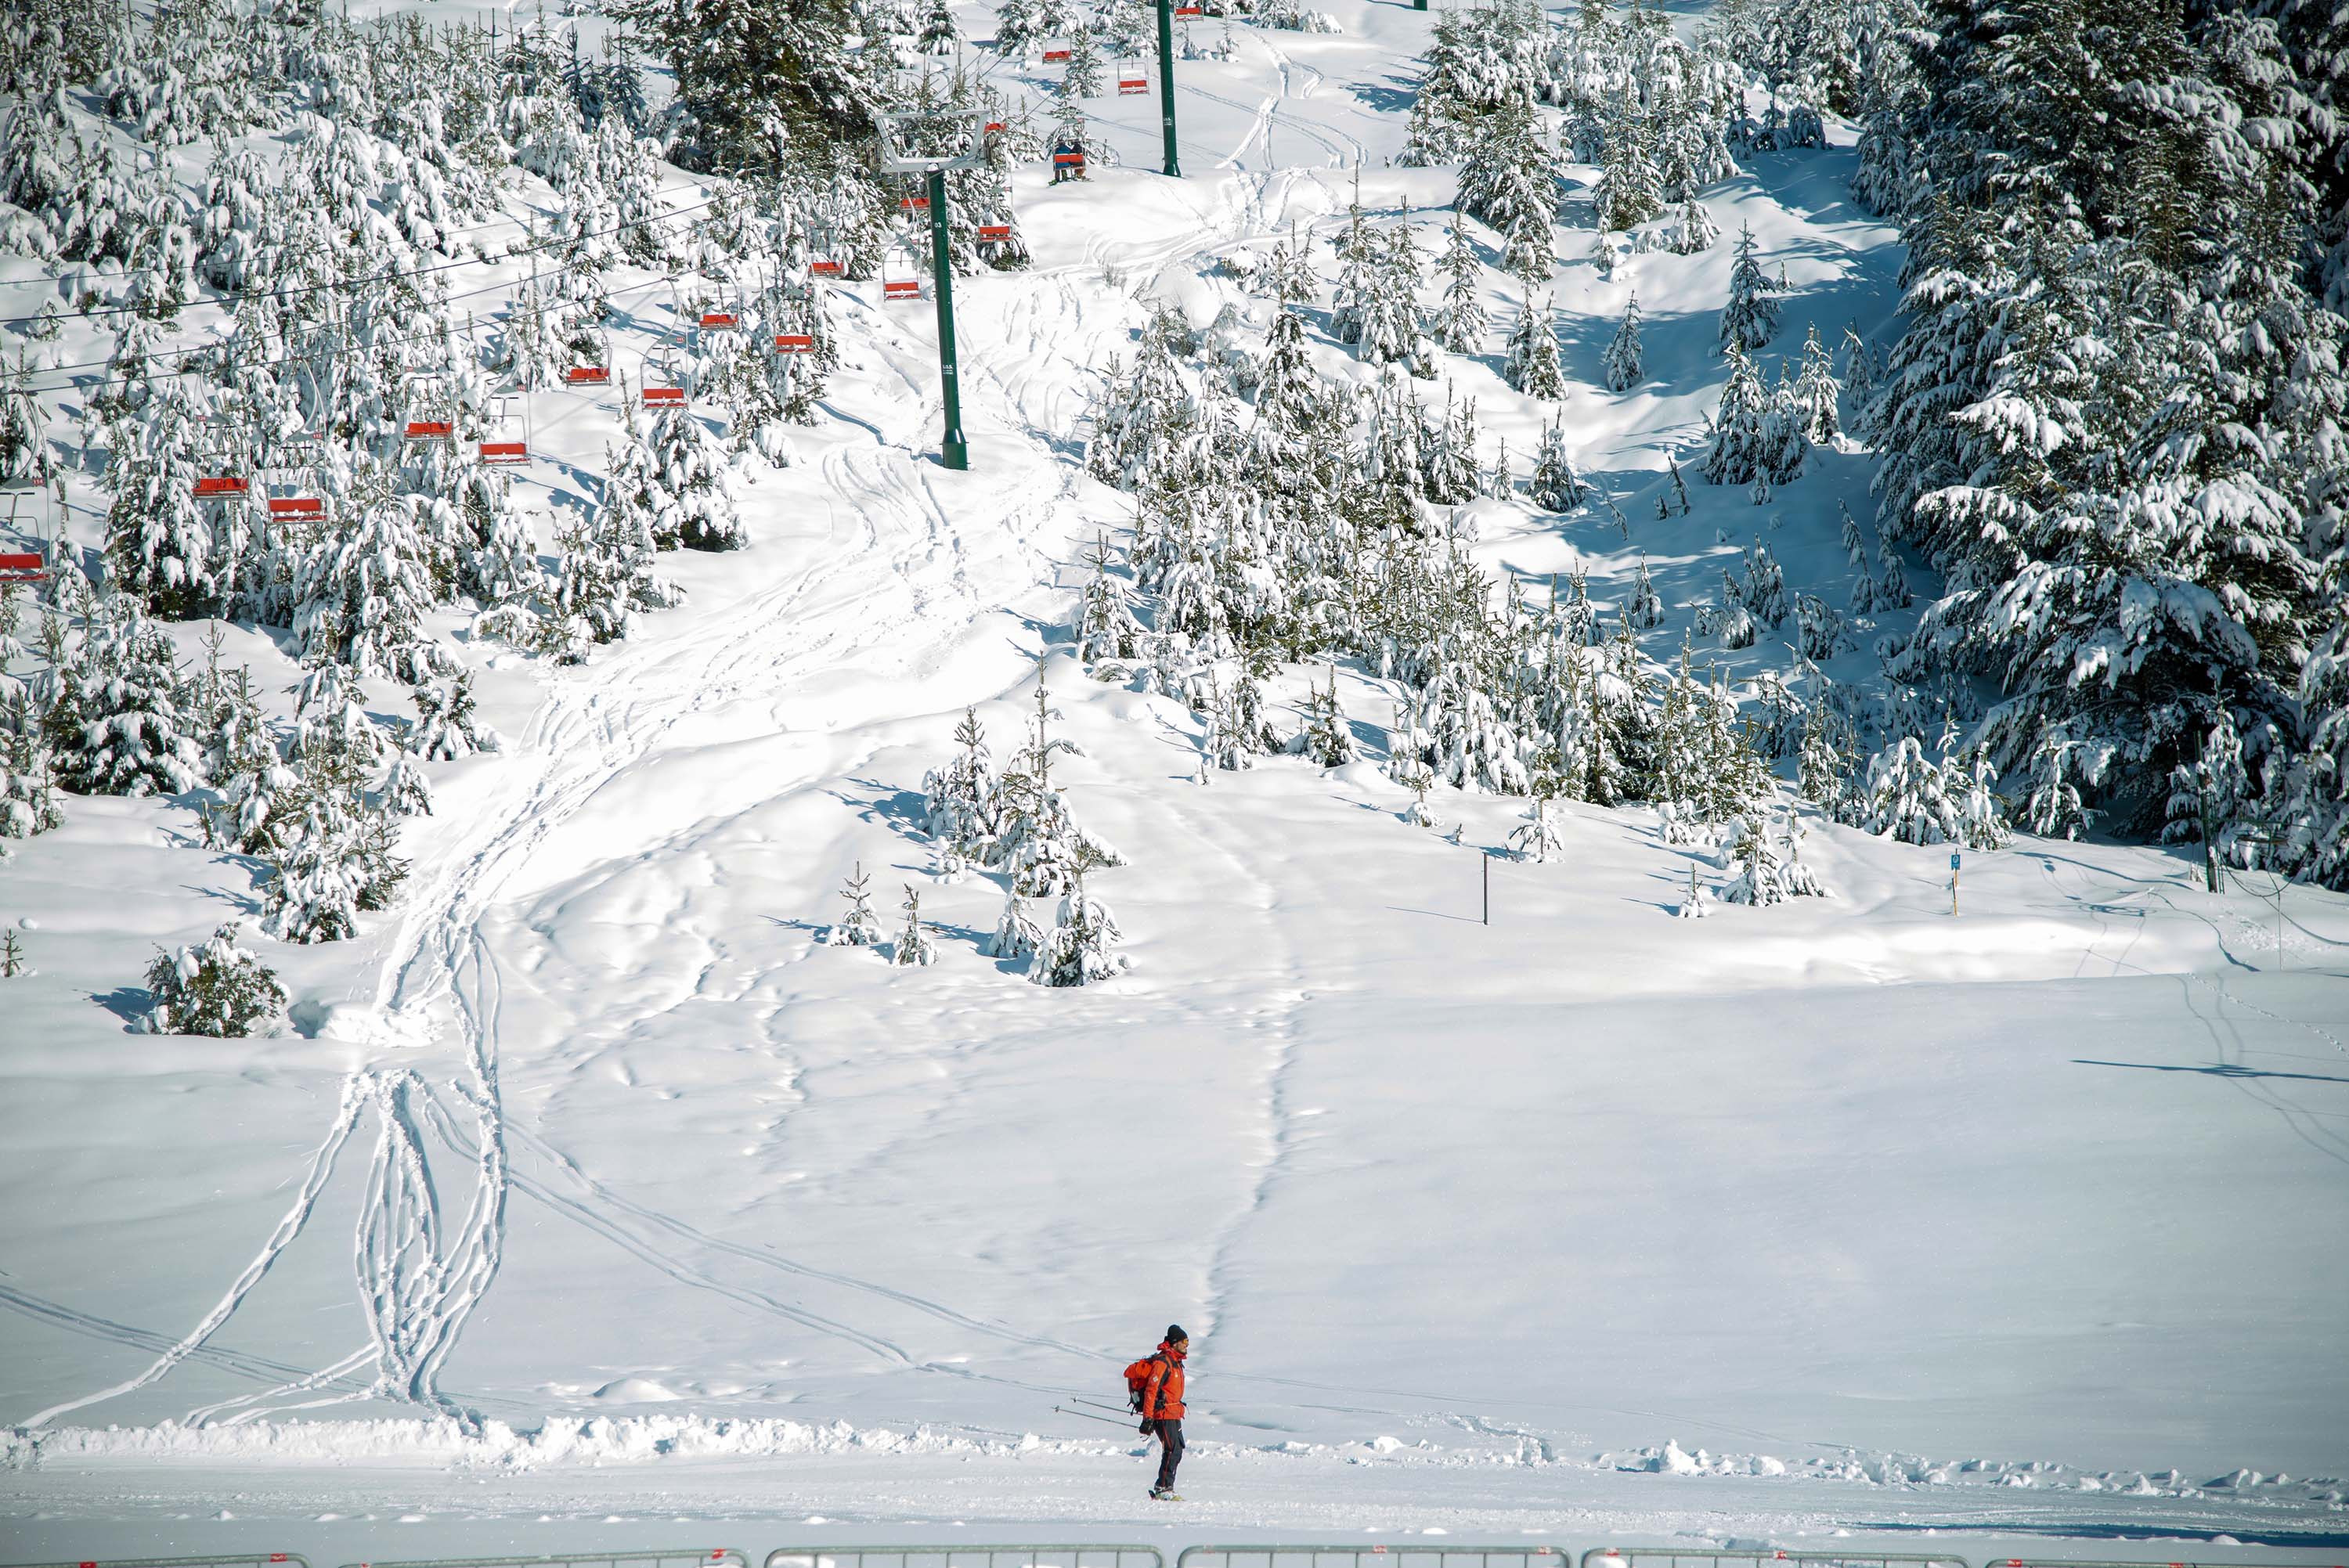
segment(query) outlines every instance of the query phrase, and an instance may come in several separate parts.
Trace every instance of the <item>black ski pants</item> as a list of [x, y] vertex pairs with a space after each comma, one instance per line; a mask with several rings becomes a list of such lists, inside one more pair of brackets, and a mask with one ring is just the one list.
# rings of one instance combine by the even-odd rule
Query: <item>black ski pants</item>
[[1163, 1453], [1155, 1484], [1156, 1489], [1165, 1491], [1173, 1490], [1185, 1446], [1181, 1419], [1177, 1418], [1159, 1418], [1153, 1421], [1153, 1429], [1162, 1443]]

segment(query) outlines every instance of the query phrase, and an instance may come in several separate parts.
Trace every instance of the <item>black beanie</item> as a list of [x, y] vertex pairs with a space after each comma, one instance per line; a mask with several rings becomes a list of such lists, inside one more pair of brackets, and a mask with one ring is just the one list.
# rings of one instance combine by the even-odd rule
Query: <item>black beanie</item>
[[1164, 1336], [1167, 1343], [1186, 1342], [1188, 1337], [1186, 1334], [1179, 1324], [1170, 1324]]

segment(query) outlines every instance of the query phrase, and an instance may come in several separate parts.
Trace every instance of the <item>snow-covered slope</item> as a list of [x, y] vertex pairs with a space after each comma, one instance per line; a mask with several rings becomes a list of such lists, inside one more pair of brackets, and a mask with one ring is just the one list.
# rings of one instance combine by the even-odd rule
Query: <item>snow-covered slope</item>
[[[2279, 1534], [2336, 1519], [2349, 1445], [2342, 1303], [2349, 1298], [2349, 903], [2314, 890], [2203, 892], [2183, 853], [2033, 839], [1966, 861], [1953, 912], [1948, 853], [1821, 825], [1806, 852], [1837, 896], [1674, 920], [1695, 863], [1644, 809], [1554, 808], [1565, 850], [1542, 865], [1499, 856], [1524, 802], [1438, 791], [1438, 831], [1398, 820], [1410, 796], [1380, 772], [1391, 691], [1354, 668], [1335, 677], [1366, 760], [1326, 772], [1289, 757], [1196, 784], [1201, 725], [1179, 702], [1091, 679], [1066, 646], [1083, 547], [1130, 521], [1131, 500], [1081, 475], [1079, 421], [1106, 365], [1162, 297], [1204, 322], [1239, 293], [1216, 259], [1362, 205], [1438, 250], [1449, 173], [1390, 168], [1425, 13], [1334, 0], [1335, 36], [1235, 31], [1237, 57], [1181, 67], [1185, 181], [1158, 177], [1143, 99], [1100, 105], [1126, 163], [1076, 187], [1019, 178], [1034, 270], [957, 284], [969, 472], [937, 467], [935, 324], [854, 284], [839, 298], [846, 366], [799, 458], [746, 491], [747, 553], [662, 558], [690, 597], [574, 669], [471, 645], [503, 752], [440, 766], [399, 903], [347, 944], [266, 949], [296, 995], [290, 1037], [220, 1042], [126, 1033], [150, 944], [191, 942], [255, 900], [247, 863], [202, 851], [181, 806], [89, 799], [0, 869], [0, 900], [38, 972], [0, 983], [0, 1414], [16, 1424], [0, 1499], [80, 1520], [257, 1487], [273, 1518], [325, 1495], [260, 1464], [508, 1466], [759, 1460], [840, 1488], [866, 1520], [1096, 1519], [1140, 1484], [1112, 1431], [1054, 1407], [1102, 1398], [1171, 1317], [1195, 1336], [1195, 1488], [1257, 1487], [1221, 1524], [1330, 1529], [1416, 1517], [1537, 1531], [1579, 1498], [1603, 1529], [1694, 1530], [1672, 1470], [1736, 1470], [1725, 1529], [1867, 1523], [1866, 1488], [1928, 1488], [1878, 1515], [1955, 1520], [1975, 1479], [2090, 1494], [2038, 1520], [2191, 1528], [2212, 1475], [2261, 1470], [2220, 1497]], [[1582, 565], [1609, 599], [1646, 562], [1668, 607], [1643, 645], [1667, 659], [1726, 562], [1764, 538], [1795, 587], [1846, 599], [1838, 499], [1864, 515], [1865, 454], [1825, 452], [1768, 506], [1700, 486], [1687, 517], [1653, 518], [1668, 452], [1687, 459], [1718, 396], [1728, 248], [1558, 269], [1576, 457], [1632, 521], [1479, 502], [1479, 560], [1531, 575]], [[1092, 884], [1125, 927], [1131, 973], [1082, 991], [1044, 990], [980, 951], [1002, 900], [994, 880], [937, 881], [919, 791], [967, 704], [1007, 747], [1045, 683], [1080, 753], [1055, 765], [1081, 820], [1127, 858]], [[1775, 350], [1889, 320], [1898, 250], [1844, 195], [1849, 132], [1825, 152], [1764, 154], [1707, 199], [1794, 286]], [[820, 940], [859, 865], [892, 931], [902, 886], [918, 888], [940, 958], [912, 970]], [[1445, 368], [1523, 467], [1548, 412], [1504, 386], [1495, 352]], [[610, 407], [545, 393], [534, 426], [563, 462], [599, 469]], [[1608, 393], [1598, 357], [1634, 289], [1648, 320], [1646, 382]], [[296, 676], [285, 652], [250, 631], [230, 644], [272, 689]], [[191, 1468], [181, 1481], [71, 1480], [148, 1462]], [[1792, 660], [1769, 642], [1724, 660], [1737, 679]], [[493, 1424], [471, 1433], [409, 1398], [431, 1392]], [[593, 1491], [523, 1496], [558, 1512], [605, 1512]], [[690, 1512], [761, 1506], [685, 1481]], [[1324, 671], [1278, 676], [1284, 708]], [[543, 463], [535, 498], [576, 483]], [[1486, 273], [1498, 322], [1516, 285]]]

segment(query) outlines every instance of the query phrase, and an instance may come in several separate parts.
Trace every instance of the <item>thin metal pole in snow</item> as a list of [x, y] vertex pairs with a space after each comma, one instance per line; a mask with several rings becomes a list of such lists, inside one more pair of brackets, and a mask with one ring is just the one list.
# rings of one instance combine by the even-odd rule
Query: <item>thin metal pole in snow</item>
[[1490, 887], [1489, 872], [1492, 857], [1488, 851], [1480, 855], [1483, 869], [1482, 876], [1483, 908], [1482, 922], [1487, 927], [1490, 923]]

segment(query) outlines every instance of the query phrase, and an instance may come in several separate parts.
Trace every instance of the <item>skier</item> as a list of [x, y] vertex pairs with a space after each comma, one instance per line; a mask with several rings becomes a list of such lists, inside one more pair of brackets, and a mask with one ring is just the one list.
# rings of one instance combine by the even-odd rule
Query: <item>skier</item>
[[1128, 1366], [1126, 1374], [1133, 1408], [1142, 1416], [1139, 1431], [1158, 1436], [1164, 1450], [1156, 1480], [1148, 1494], [1155, 1501], [1181, 1501], [1172, 1490], [1185, 1447], [1180, 1418], [1184, 1415], [1185, 1364], [1188, 1345], [1187, 1336], [1178, 1324], [1170, 1326], [1154, 1355]]

